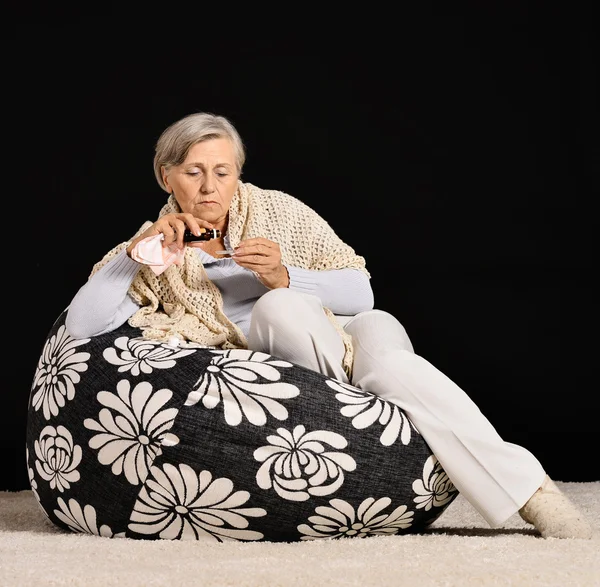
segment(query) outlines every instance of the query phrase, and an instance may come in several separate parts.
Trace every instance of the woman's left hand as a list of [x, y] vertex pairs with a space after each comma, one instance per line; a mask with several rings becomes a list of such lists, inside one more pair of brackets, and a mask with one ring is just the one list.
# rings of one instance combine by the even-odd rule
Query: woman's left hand
[[253, 238], [242, 241], [231, 256], [237, 264], [253, 271], [261, 282], [270, 289], [285, 288], [289, 287], [289, 276], [286, 268], [281, 262], [281, 253], [279, 244], [264, 238]]

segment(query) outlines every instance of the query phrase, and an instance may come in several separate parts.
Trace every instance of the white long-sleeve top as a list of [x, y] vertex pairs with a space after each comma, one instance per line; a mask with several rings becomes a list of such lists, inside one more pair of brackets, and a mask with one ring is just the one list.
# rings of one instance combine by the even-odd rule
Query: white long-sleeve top
[[[78, 290], [68, 308], [65, 325], [67, 331], [73, 338], [87, 338], [114, 330], [127, 321], [140, 307], [128, 294], [128, 289], [142, 265], [131, 258], [123, 251], [98, 271]], [[351, 316], [363, 311], [373, 309], [374, 297], [369, 278], [365, 273], [356, 269], [347, 269], [316, 271], [286, 265], [290, 280], [288, 288], [318, 296], [323, 305], [337, 315]], [[208, 277], [220, 290], [223, 300], [224, 314], [240, 328], [247, 338], [248, 335], [253, 304], [268, 290], [251, 271], [237, 265], [233, 259], [227, 258], [216, 259], [201, 249], [194, 249], [199, 255]]]

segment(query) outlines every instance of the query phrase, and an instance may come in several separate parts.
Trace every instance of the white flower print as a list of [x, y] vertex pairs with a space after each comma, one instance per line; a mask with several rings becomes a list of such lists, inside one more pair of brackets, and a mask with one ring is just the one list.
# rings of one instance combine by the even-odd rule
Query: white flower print
[[172, 446], [179, 443], [179, 438], [169, 431], [179, 410], [174, 408], [162, 409], [172, 396], [172, 392], [167, 389], [154, 390], [149, 382], [140, 382], [132, 390], [129, 381], [122, 380], [117, 383], [117, 394], [101, 390], [97, 395], [97, 401], [106, 407], [98, 413], [98, 421], [88, 418], [84, 422], [85, 428], [98, 432], [88, 440], [90, 448], [98, 451], [97, 460], [104, 465], [111, 465], [112, 472], [116, 475], [124, 474], [126, 479], [133, 485], [141, 484], [147, 476], [149, 468], [156, 457], [162, 453], [161, 446]]
[[45, 516], [49, 519], [48, 514], [42, 506], [39, 494], [37, 490], [37, 482], [35, 479], [35, 474], [33, 468], [29, 464], [29, 451], [26, 446], [26, 460], [28, 477], [31, 490], [35, 498], [40, 510], [42, 511]]
[[273, 358], [268, 354], [241, 349], [233, 349], [224, 352], [212, 351], [215, 357], [195, 385], [193, 390], [189, 394], [184, 406], [193, 406], [201, 400], [205, 408], [213, 409], [223, 400], [225, 420], [231, 426], [239, 425], [244, 415], [250, 423], [261, 427], [267, 420], [266, 411], [278, 420], [286, 420], [289, 412], [278, 400], [293, 398], [300, 394], [298, 387], [291, 384], [280, 381], [281, 375], [278, 368], [293, 368], [291, 363]]
[[55, 334], [46, 341], [35, 372], [32, 387], [32, 405], [37, 412], [41, 407], [44, 417], [48, 420], [53, 416], [57, 416], [60, 408], [64, 407], [67, 400], [72, 400], [75, 395], [75, 386], [80, 380], [80, 374], [88, 369], [86, 362], [90, 358], [90, 354], [86, 352], [78, 352], [77, 347], [87, 343], [91, 339], [73, 339], [66, 332], [65, 325], [61, 325]]
[[82, 509], [79, 503], [74, 499], [70, 498], [67, 505], [63, 499], [59, 497], [57, 501], [59, 508], [54, 510], [54, 514], [74, 532], [91, 534], [110, 538], [125, 537], [125, 532], [114, 533], [109, 526], [103, 525], [98, 529], [96, 511], [94, 507], [88, 504]]
[[379, 441], [385, 446], [391, 446], [399, 436], [403, 445], [409, 445], [413, 431], [419, 434], [412, 422], [398, 406], [377, 396], [370, 392], [363, 391], [353, 386], [329, 378], [326, 382], [328, 386], [338, 392], [335, 397], [339, 401], [347, 405], [341, 408], [340, 412], [343, 416], [352, 418], [352, 425], [357, 429], [366, 429], [377, 421], [384, 427]]
[[388, 496], [376, 500], [371, 497], [364, 500], [356, 510], [346, 501], [339, 499], [329, 501], [330, 506], [320, 506], [315, 509], [315, 515], [308, 518], [311, 525], [305, 524], [299, 525], [297, 529], [302, 535], [300, 540], [311, 540], [321, 538], [333, 538], [354, 537], [363, 538], [370, 535], [385, 535], [396, 534], [400, 530], [408, 528], [413, 524], [414, 512], [409, 510], [405, 505], [396, 507], [391, 513], [380, 513], [391, 504], [391, 500]]
[[46, 425], [40, 433], [39, 439], [34, 441], [34, 451], [36, 456], [35, 467], [41, 478], [49, 482], [51, 489], [56, 489], [61, 492], [70, 488], [70, 484], [80, 480], [80, 474], [76, 469], [80, 463], [82, 456], [82, 450], [80, 446], [74, 445], [71, 433], [63, 426], [56, 427]]
[[34, 469], [29, 465], [29, 452], [26, 446], [26, 462], [29, 482], [31, 490], [39, 503], [39, 496], [37, 490], [37, 483], [35, 479]]
[[193, 354], [197, 350], [184, 350], [172, 347], [165, 343], [161, 343], [142, 338], [131, 338], [125, 336], [115, 339], [113, 347], [106, 348], [103, 353], [104, 358], [110, 363], [119, 366], [118, 371], [123, 372], [130, 371], [133, 376], [138, 376], [142, 373], [149, 374], [155, 369], [168, 369], [174, 367], [177, 359]]
[[246, 529], [248, 525], [247, 517], [259, 517], [267, 514], [263, 508], [242, 508], [251, 495], [246, 491], [234, 491], [232, 480], [225, 478], [213, 479], [210, 471], [204, 470], [198, 474], [189, 466], [185, 464], [173, 465], [168, 463], [160, 468], [155, 466], [151, 467], [151, 475], [146, 481], [139, 494], [130, 518], [129, 529], [140, 534], [153, 535], [157, 533], [163, 539], [213, 540], [220, 542], [227, 540], [245, 540], [254, 541], [263, 539], [262, 533]]
[[257, 485], [265, 490], [273, 488], [281, 498], [292, 501], [304, 501], [309, 499], [311, 495], [316, 496], [328, 495], [336, 491], [344, 482], [344, 471], [354, 471], [357, 463], [350, 455], [336, 451], [328, 451], [324, 445], [329, 445], [336, 449], [346, 448], [347, 442], [344, 437], [331, 431], [320, 430], [307, 433], [303, 425], [297, 425], [292, 432], [282, 428], [277, 429], [278, 435], [271, 435], [266, 438], [270, 444], [254, 450], [254, 459], [263, 463], [256, 474]]
[[435, 456], [431, 455], [425, 463], [423, 471], [423, 478], [414, 481], [412, 485], [413, 490], [418, 496], [414, 499], [417, 509], [423, 509], [428, 512], [432, 507], [442, 507], [455, 497], [457, 490], [453, 484]]

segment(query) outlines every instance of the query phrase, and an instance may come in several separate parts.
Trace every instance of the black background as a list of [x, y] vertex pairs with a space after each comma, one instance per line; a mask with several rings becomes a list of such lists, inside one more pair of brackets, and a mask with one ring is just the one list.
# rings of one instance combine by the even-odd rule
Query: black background
[[231, 118], [249, 149], [243, 179], [261, 187], [286, 191], [310, 204], [368, 261], [377, 307], [394, 313], [405, 326], [417, 351], [449, 376], [475, 400], [505, 439], [531, 449], [555, 479], [569, 481], [600, 480], [598, 457], [595, 258], [592, 249], [597, 224], [594, 200], [599, 196], [595, 77], [598, 63], [592, 52], [591, 16], [521, 4], [459, 4], [444, 10], [422, 3], [421, 8], [389, 13], [372, 10], [370, 16], [338, 14], [328, 23], [310, 14], [306, 26], [294, 12], [262, 29], [248, 25], [233, 29], [226, 14], [202, 18], [203, 13], [154, 15], [161, 26], [141, 39], [143, 27], [33, 23], [10, 26], [11, 46], [5, 61], [6, 126], [10, 131], [4, 159], [4, 311], [10, 326], [5, 335], [3, 434], [4, 472], [0, 490], [28, 489], [24, 455], [27, 399], [46, 333], [103, 254], [157, 214], [166, 197], [154, 180], [152, 165], [154, 143], [166, 125], [193, 111], [211, 111]]

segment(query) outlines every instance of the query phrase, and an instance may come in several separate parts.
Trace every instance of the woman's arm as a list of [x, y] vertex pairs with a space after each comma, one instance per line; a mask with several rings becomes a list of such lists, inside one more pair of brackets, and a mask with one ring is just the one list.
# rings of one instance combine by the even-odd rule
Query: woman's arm
[[323, 305], [331, 310], [334, 314], [343, 315], [354, 315], [360, 312], [373, 309], [374, 305], [374, 297], [369, 278], [362, 270], [348, 268], [344, 269], [317, 271], [286, 266], [290, 278], [289, 288], [315, 295], [320, 298]]
[[66, 329], [69, 335], [75, 338], [86, 338], [96, 336], [105, 332], [109, 332], [120, 326], [138, 310], [139, 306], [128, 294], [128, 289], [139, 270], [141, 265], [129, 257], [125, 251], [123, 251], [95, 273], [77, 292], [68, 308], [65, 323]]

